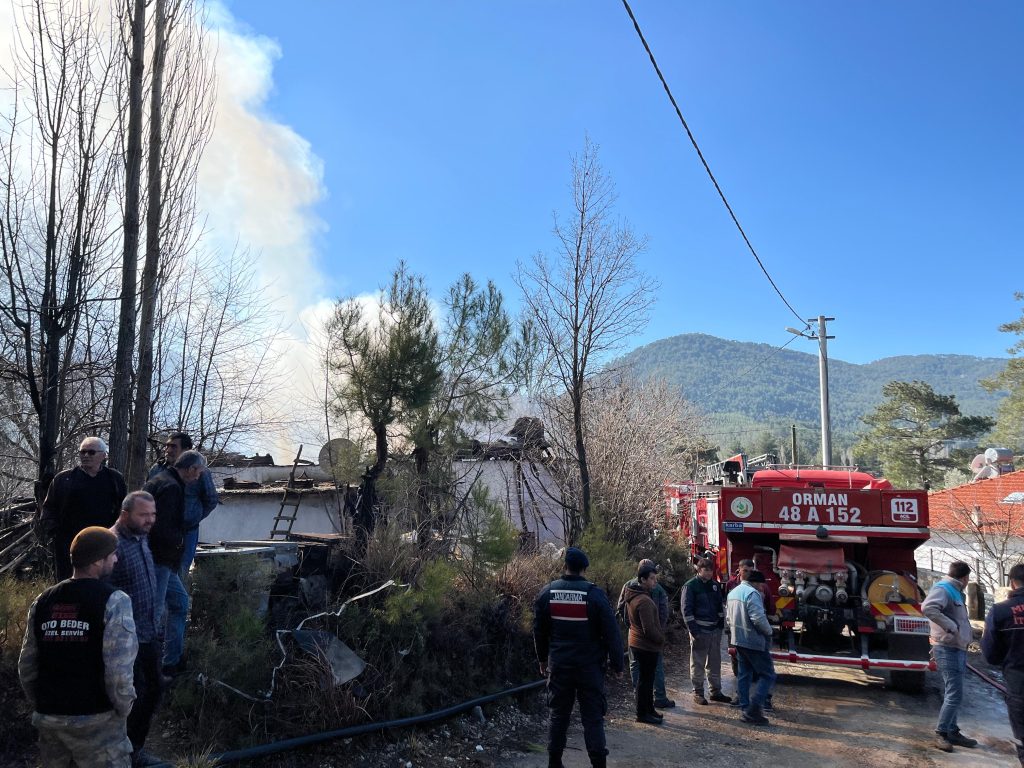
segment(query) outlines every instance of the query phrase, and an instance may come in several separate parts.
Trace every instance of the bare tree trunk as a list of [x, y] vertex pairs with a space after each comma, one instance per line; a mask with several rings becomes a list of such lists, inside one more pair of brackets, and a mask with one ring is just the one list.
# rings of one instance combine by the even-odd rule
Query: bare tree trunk
[[111, 465], [123, 471], [128, 463], [128, 439], [129, 411], [131, 403], [132, 359], [135, 346], [138, 244], [140, 225], [140, 197], [142, 154], [142, 116], [143, 108], [146, 0], [135, 0], [131, 24], [131, 50], [129, 76], [129, 112], [126, 159], [126, 183], [123, 232], [123, 255], [121, 297], [111, 419], [109, 461]]
[[140, 487], [145, 480], [148, 437], [152, 407], [153, 347], [158, 286], [158, 276], [161, 260], [162, 188], [161, 162], [162, 158], [162, 119], [163, 77], [167, 43], [166, 0], [155, 0], [155, 34], [152, 73], [148, 156], [148, 196], [146, 254], [142, 277], [141, 302], [141, 324], [139, 330], [139, 348], [135, 403], [132, 419], [129, 457], [126, 478], [129, 487]]
[[527, 316], [533, 321], [544, 354], [540, 385], [552, 401], [565, 397], [570, 403], [573, 439], [570, 451], [573, 465], [578, 468], [578, 493], [573, 483], [566, 485], [572, 492], [563, 495], [567, 539], [575, 542], [593, 518], [593, 493], [583, 409], [590, 382], [602, 357], [607, 357], [644, 326], [657, 286], [636, 269], [636, 258], [646, 245], [625, 223], [613, 219], [614, 187], [597, 160], [597, 148], [587, 140], [582, 155], [573, 159], [572, 195], [575, 215], [570, 224], [562, 227], [556, 216], [554, 231], [560, 251], [553, 259], [537, 253], [531, 265], [518, 265], [516, 281], [522, 290]]
[[579, 470], [581, 491], [580, 496], [580, 514], [572, 518], [574, 523], [578, 522], [569, 533], [568, 544], [575, 544], [584, 531], [590, 524], [592, 516], [591, 511], [591, 483], [586, 443], [584, 435], [583, 400], [582, 386], [573, 389], [572, 397], [574, 438], [576, 458]]

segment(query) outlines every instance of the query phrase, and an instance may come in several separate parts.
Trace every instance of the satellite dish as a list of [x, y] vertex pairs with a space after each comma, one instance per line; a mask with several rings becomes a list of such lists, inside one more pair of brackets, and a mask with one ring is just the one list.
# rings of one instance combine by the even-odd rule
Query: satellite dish
[[983, 469], [987, 463], [987, 458], [986, 454], [977, 454], [970, 463], [970, 470], [976, 473]]
[[340, 483], [353, 484], [358, 483], [362, 473], [362, 454], [358, 446], [352, 441], [346, 438], [335, 438], [326, 443], [320, 450], [318, 457], [318, 466]]

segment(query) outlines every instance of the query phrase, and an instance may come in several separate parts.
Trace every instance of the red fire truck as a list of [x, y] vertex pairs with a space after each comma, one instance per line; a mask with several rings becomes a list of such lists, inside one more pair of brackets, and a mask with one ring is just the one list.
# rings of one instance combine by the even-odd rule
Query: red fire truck
[[751, 558], [766, 580], [769, 619], [776, 631], [774, 658], [780, 661], [847, 666], [888, 671], [893, 688], [917, 692], [924, 687], [924, 671], [934, 667], [929, 661], [928, 622], [919, 608], [924, 594], [918, 585], [914, 550], [929, 538], [927, 492], [894, 490], [889, 482], [853, 469], [789, 468], [774, 466], [760, 456], [761, 468], [751, 467], [741, 454], [712, 468], [696, 483], [667, 485], [666, 492], [670, 525], [690, 542], [694, 556], [710, 556], [724, 582], [742, 559]]

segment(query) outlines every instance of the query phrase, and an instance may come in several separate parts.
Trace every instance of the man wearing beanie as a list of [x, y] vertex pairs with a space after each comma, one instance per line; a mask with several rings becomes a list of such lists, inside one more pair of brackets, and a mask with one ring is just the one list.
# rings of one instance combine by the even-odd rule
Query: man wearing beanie
[[130, 597], [101, 580], [111, 573], [117, 561], [117, 537], [107, 529], [93, 526], [81, 530], [69, 545], [73, 576], [44, 591], [30, 607], [19, 663], [19, 678], [34, 712], [32, 722], [38, 731], [41, 766], [130, 766], [132, 749], [126, 733], [127, 718], [135, 698], [133, 667], [138, 647]]
[[604, 674], [608, 664], [617, 677], [623, 670], [623, 647], [617, 624], [605, 592], [585, 579], [583, 574], [589, 564], [586, 554], [575, 546], [566, 549], [564, 575], [547, 586], [539, 593], [534, 604], [534, 639], [541, 674], [547, 678], [548, 705], [551, 711], [548, 742], [549, 768], [562, 768], [561, 758], [566, 745], [568, 727], [574, 703], [578, 699], [586, 746], [593, 768], [606, 768], [607, 754], [603, 720], [606, 707]]

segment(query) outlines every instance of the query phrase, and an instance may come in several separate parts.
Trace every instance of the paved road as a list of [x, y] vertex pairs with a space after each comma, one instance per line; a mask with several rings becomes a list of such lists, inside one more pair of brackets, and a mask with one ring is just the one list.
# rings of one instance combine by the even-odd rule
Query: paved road
[[[870, 766], [874, 767], [1017, 766], [1001, 694], [969, 672], [960, 724], [963, 732], [980, 740], [978, 748], [946, 754], [931, 746], [934, 724], [941, 701], [940, 678], [929, 672], [925, 693], [914, 696], [888, 690], [884, 676], [813, 666], [780, 664], [772, 724], [761, 729], [741, 723], [737, 710], [726, 705], [697, 706], [690, 701], [688, 675], [671, 673], [683, 666], [681, 658], [669, 658], [669, 691], [680, 706], [667, 711], [662, 727], [644, 726], [633, 721], [628, 682], [614, 685], [609, 698], [609, 767], [662, 768], [666, 766], [737, 767], [758, 765], [816, 767]], [[569, 747], [563, 760], [567, 768], [589, 766], [578, 721], [570, 732]], [[544, 753], [522, 752], [493, 764], [503, 768], [546, 768], [547, 761]], [[735, 679], [727, 670], [722, 683], [727, 693], [734, 693]], [[543, 745], [543, 732], [523, 740]]]

